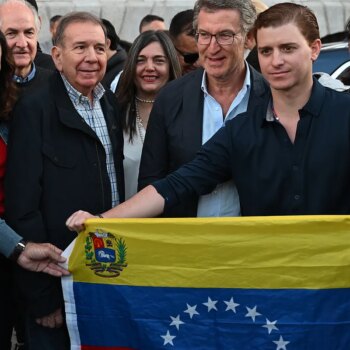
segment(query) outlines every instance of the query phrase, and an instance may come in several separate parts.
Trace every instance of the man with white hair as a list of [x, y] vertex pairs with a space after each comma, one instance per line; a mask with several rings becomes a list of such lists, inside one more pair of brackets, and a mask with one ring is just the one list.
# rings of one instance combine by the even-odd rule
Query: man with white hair
[[33, 63], [37, 52], [37, 47], [38, 35], [40, 27], [40, 20], [37, 12], [33, 6], [24, 0], [7, 0], [0, 3], [0, 29], [5, 35], [8, 47], [13, 57], [15, 68], [15, 72], [14, 79], [21, 90], [30, 88], [31, 89], [40, 86], [43, 81], [46, 80], [50, 72], [42, 68], [38, 67]]

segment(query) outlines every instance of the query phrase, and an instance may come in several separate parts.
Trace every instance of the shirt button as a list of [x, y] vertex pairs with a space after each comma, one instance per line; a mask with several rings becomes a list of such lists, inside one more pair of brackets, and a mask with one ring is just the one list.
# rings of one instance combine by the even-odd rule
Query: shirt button
[[301, 196], [299, 195], [294, 195], [294, 199], [297, 200], [299, 200]]

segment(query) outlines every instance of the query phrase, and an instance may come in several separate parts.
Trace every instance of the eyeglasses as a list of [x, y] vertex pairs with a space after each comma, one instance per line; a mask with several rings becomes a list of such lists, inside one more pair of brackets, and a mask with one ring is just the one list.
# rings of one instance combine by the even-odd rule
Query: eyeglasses
[[199, 56], [199, 54], [197, 53], [184, 53], [178, 49], [176, 48], [175, 48], [183, 58], [185, 63], [189, 64], [193, 64], [198, 60]]
[[195, 37], [198, 44], [203, 45], [208, 45], [211, 43], [212, 37], [215, 37], [216, 41], [219, 45], [229, 45], [233, 44], [234, 40], [234, 39], [240, 32], [236, 33], [229, 31], [220, 32], [215, 34], [213, 34], [203, 31], [201, 31], [196, 33]]

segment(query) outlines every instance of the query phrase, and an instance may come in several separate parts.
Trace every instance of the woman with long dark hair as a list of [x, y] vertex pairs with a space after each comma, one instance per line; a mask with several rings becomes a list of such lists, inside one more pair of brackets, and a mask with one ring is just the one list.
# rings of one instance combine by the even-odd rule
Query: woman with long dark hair
[[141, 154], [148, 121], [153, 105], [155, 98], [162, 87], [168, 82], [181, 76], [181, 70], [176, 51], [169, 36], [163, 31], [146, 31], [137, 37], [129, 50], [127, 62], [121, 75], [116, 93], [119, 104], [121, 108], [121, 115], [124, 134], [124, 158], [125, 192], [127, 200], [137, 192], [137, 183]]

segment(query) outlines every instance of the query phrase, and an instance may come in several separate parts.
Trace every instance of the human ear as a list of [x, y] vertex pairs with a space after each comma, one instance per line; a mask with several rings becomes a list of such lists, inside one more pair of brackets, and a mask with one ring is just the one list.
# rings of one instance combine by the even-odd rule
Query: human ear
[[310, 44], [311, 52], [311, 60], [314, 61], [318, 58], [321, 48], [322, 44], [320, 39], [316, 39], [315, 41]]
[[57, 46], [53, 46], [51, 50], [51, 54], [55, 65], [57, 70], [61, 72], [62, 72], [62, 48]]

